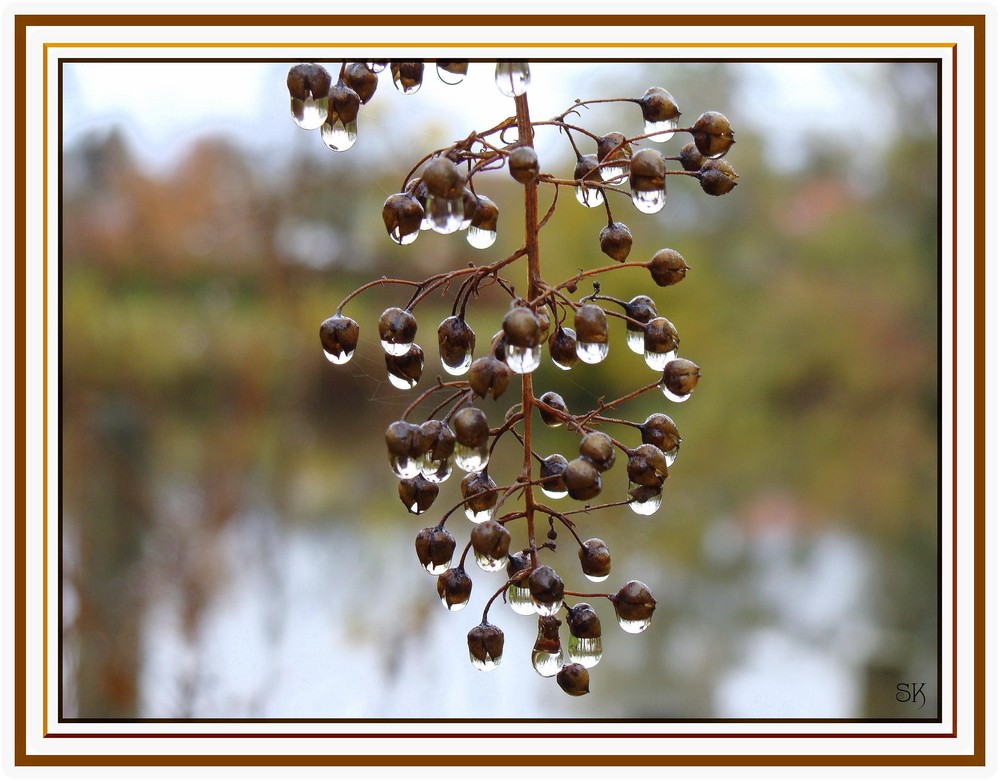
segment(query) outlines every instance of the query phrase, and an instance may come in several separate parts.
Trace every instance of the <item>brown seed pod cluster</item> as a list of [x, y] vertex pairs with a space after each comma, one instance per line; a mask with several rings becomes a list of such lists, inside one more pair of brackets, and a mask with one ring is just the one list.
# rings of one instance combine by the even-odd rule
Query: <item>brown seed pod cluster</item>
[[[705, 112], [689, 127], [681, 127], [679, 103], [663, 87], [652, 87], [638, 98], [613, 99], [639, 108], [641, 132], [591, 134], [565, 120], [588, 102], [579, 100], [562, 115], [533, 124], [527, 109], [529, 63], [497, 62], [494, 81], [502, 93], [514, 98], [513, 117], [424, 156], [383, 204], [382, 217], [389, 239], [405, 247], [426, 230], [446, 234], [463, 232], [474, 249], [487, 250], [496, 239], [500, 213], [487, 194], [490, 173], [503, 168], [524, 190], [524, 214], [537, 213], [540, 189], [571, 187], [583, 207], [604, 207], [607, 218], [596, 231], [595, 262], [565, 281], [546, 280], [537, 239], [547, 220], [526, 224], [524, 245], [505, 257], [434, 274], [421, 281], [380, 278], [351, 292], [319, 328], [323, 354], [334, 364], [346, 364], [359, 348], [360, 324], [341, 312], [350, 301], [365, 290], [403, 286], [410, 298], [385, 307], [376, 326], [390, 384], [406, 391], [422, 382], [427, 355], [418, 343], [417, 309], [431, 294], [451, 294], [453, 311], [436, 326], [438, 355], [447, 380], [438, 375], [384, 431], [389, 467], [399, 480], [398, 495], [408, 513], [425, 514], [444, 496], [448, 479], [457, 470], [465, 474], [437, 524], [421, 529], [414, 540], [418, 562], [435, 578], [439, 600], [451, 612], [469, 604], [474, 586], [468, 554], [480, 570], [497, 579], [479, 622], [467, 634], [469, 658], [476, 669], [489, 672], [501, 664], [504, 630], [490, 621], [490, 611], [501, 597], [514, 613], [536, 617], [537, 635], [530, 660], [535, 670], [574, 697], [590, 692], [592, 668], [602, 659], [602, 625], [595, 605], [608, 601], [619, 625], [630, 634], [647, 629], [657, 602], [645, 584], [631, 579], [613, 593], [571, 591], [556, 567], [556, 550], [569, 545], [583, 580], [601, 584], [613, 574], [613, 555], [603, 538], [580, 535], [573, 515], [586, 512], [588, 525], [597, 511], [626, 506], [641, 516], [656, 513], [682, 440], [672, 418], [657, 412], [640, 422], [605, 415], [641, 394], [658, 389], [674, 404], [690, 397], [700, 380], [700, 367], [680, 354], [681, 333], [646, 291], [625, 300], [603, 294], [601, 281], [625, 266], [646, 268], [655, 287], [674, 287], [684, 280], [690, 268], [676, 249], [662, 248], [645, 261], [630, 260], [633, 229], [613, 217], [611, 201], [623, 193], [641, 214], [654, 215], [665, 206], [668, 176], [695, 179], [706, 194], [721, 196], [734, 190], [739, 175], [723, 157], [735, 142], [729, 119], [716, 112]], [[320, 129], [329, 148], [342, 151], [356, 142], [358, 116], [376, 93], [381, 71], [387, 71], [399, 92], [413, 95], [424, 81], [426, 62], [344, 62], [336, 78], [320, 64], [293, 66], [287, 80], [294, 121], [305, 129]], [[573, 410], [558, 391], [535, 388], [549, 363], [557, 370], [582, 372], [605, 359], [619, 338], [653, 370], [646, 385], [590, 410]], [[554, 124], [572, 146], [577, 164], [570, 174], [547, 170], [534, 145], [534, 131]], [[508, 306], [491, 340], [478, 340], [466, 314], [488, 291], [507, 296]], [[521, 450], [523, 470], [498, 481], [490, 471], [493, 451], [505, 443]], [[538, 454], [533, 447], [535, 420], [565, 438], [563, 453]], [[445, 84], [458, 84], [470, 74], [468, 61], [436, 61], [433, 66]], [[467, 546], [458, 546], [452, 516], [460, 508], [472, 524]], [[654, 148], [681, 132], [692, 139], [671, 157]], [[494, 414], [489, 407], [516, 388], [518, 398]], [[579, 284], [593, 285], [593, 293], [574, 299]], [[521, 284], [509, 275], [518, 264], [525, 268]], [[430, 408], [422, 423], [414, 419]]]

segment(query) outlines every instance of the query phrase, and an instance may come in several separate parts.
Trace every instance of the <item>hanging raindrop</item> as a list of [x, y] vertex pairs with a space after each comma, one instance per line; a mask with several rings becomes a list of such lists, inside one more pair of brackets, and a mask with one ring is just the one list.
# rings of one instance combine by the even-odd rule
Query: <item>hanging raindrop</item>
[[525, 93], [530, 83], [530, 70], [528, 62], [504, 62], [497, 63], [495, 80], [498, 88], [502, 94], [508, 97], [516, 97]]
[[422, 460], [413, 458], [408, 456], [401, 456], [393, 454], [389, 457], [391, 470], [401, 479], [407, 479], [416, 477], [421, 471]]
[[570, 661], [580, 664], [587, 668], [591, 668], [597, 665], [600, 661], [602, 657], [602, 642], [600, 636], [591, 638], [581, 638], [571, 635], [568, 642], [568, 653]]
[[556, 675], [562, 667], [564, 662], [561, 647], [558, 651], [553, 652], [542, 650], [534, 650], [532, 653], [532, 664], [536, 672], [543, 677], [552, 677]]
[[457, 232], [461, 227], [464, 216], [464, 206], [462, 197], [452, 199], [448, 198], [438, 197], [428, 194], [426, 204], [426, 214], [434, 231], [446, 235]]
[[655, 190], [633, 190], [632, 195], [632, 199], [633, 203], [638, 210], [646, 214], [653, 214], [659, 212], [664, 207], [666, 200], [666, 192], [662, 189]]
[[582, 362], [589, 364], [598, 364], [606, 358], [609, 352], [609, 344], [597, 342], [585, 342], [577, 341], [577, 355]]
[[511, 344], [507, 344], [505, 352], [505, 360], [510, 369], [516, 373], [521, 374], [527, 374], [532, 372], [540, 366], [541, 356], [541, 344], [530, 347], [521, 347]]
[[655, 371], [662, 371], [670, 361], [677, 357], [677, 349], [664, 352], [658, 352], [647, 350], [644, 353], [645, 361], [648, 366]]
[[447, 85], [452, 86], [460, 84], [466, 77], [468, 69], [468, 61], [436, 61], [437, 73], [441, 81]]
[[661, 389], [664, 395], [668, 400], [679, 403], [683, 402], [690, 398], [691, 393], [681, 394], [677, 394], [671, 391], [666, 385], [662, 385]]
[[458, 443], [455, 450], [455, 465], [460, 469], [466, 472], [477, 472], [482, 470], [487, 466], [489, 459], [489, 447], [487, 442], [479, 446], [471, 446]]
[[466, 236], [468, 243], [473, 247], [479, 249], [487, 249], [495, 243], [497, 235], [495, 230], [484, 229], [474, 226], [469, 226]]
[[508, 589], [507, 595], [508, 603], [513, 611], [521, 615], [531, 615], [535, 614], [535, 608], [531, 598], [529, 589], [525, 586], [519, 586], [516, 584], [511, 584]]
[[338, 116], [332, 123], [327, 119], [323, 124], [321, 130], [322, 141], [333, 151], [345, 151], [351, 148], [357, 140], [358, 134], [357, 121], [356, 119], [345, 124]]
[[654, 514], [661, 507], [662, 495], [662, 489], [656, 487], [646, 486], [641, 486], [630, 482], [628, 498], [629, 500], [629, 506], [636, 514], [646, 516]]
[[659, 143], [665, 142], [669, 140], [674, 136], [674, 132], [678, 125], [678, 121], [674, 119], [659, 121], [652, 121], [646, 120], [644, 123], [644, 134], [649, 136], [649, 140]]
[[628, 348], [637, 354], [642, 355], [645, 353], [644, 340], [644, 332], [640, 330], [628, 330], [626, 336], [627, 344]]
[[320, 128], [326, 120], [329, 103], [328, 97], [315, 98], [311, 95], [303, 99], [291, 97], [291, 112], [294, 120], [299, 127], [308, 130], [314, 130]]
[[582, 185], [575, 188], [577, 201], [585, 207], [593, 208], [603, 205], [605, 199], [602, 189], [592, 186]]

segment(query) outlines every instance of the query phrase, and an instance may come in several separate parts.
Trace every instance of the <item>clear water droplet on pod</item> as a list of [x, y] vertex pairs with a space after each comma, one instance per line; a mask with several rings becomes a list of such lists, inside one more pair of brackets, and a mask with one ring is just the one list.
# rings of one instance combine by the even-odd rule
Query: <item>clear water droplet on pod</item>
[[388, 375], [389, 382], [398, 389], [403, 390], [410, 390], [416, 386], [418, 382], [418, 380], [398, 376], [390, 372]]
[[308, 130], [315, 130], [320, 128], [326, 120], [328, 112], [328, 97], [315, 99], [310, 96], [303, 100], [296, 98], [291, 98], [291, 111], [293, 119], [299, 127]]
[[396, 456], [394, 455], [390, 457], [390, 466], [393, 472], [401, 479], [409, 479], [417, 476], [421, 471], [421, 460], [410, 458], [407, 456]]
[[558, 499], [565, 498], [568, 494], [568, 489], [559, 490], [555, 490], [550, 487], [547, 487], [544, 483], [540, 485], [540, 487], [544, 495], [553, 499]]
[[634, 190], [632, 193], [632, 199], [633, 203], [638, 210], [646, 214], [653, 214], [659, 212], [665, 206], [666, 196], [665, 190]]
[[445, 608], [452, 612], [457, 612], [465, 608], [469, 602], [467, 597], [465, 601], [449, 603], [447, 596], [441, 597], [441, 601]]
[[452, 457], [437, 461], [429, 458], [429, 454], [425, 454], [421, 468], [421, 472], [425, 479], [434, 483], [440, 484], [446, 481], [452, 475]]
[[637, 354], [642, 355], [645, 353], [645, 339], [643, 331], [635, 331], [629, 330], [626, 335], [627, 347]]
[[387, 65], [387, 62], [366, 61], [365, 63], [366, 67], [374, 73], [377, 74], [383, 71]]
[[412, 342], [408, 343], [397, 343], [381, 340], [381, 345], [383, 349], [388, 355], [395, 356], [402, 356], [408, 353], [412, 346]]
[[489, 519], [492, 515], [492, 508], [477, 511], [467, 506], [464, 509], [466, 516], [472, 523], [477, 524], [481, 523]]
[[644, 134], [649, 136], [649, 140], [659, 143], [665, 142], [671, 139], [674, 135], [674, 131], [678, 125], [676, 118], [670, 120], [656, 121], [645, 121], [644, 126]]
[[438, 64], [437, 69], [438, 76], [443, 83], [450, 86], [454, 86], [463, 82], [467, 74], [463, 72], [454, 72], [442, 67]]
[[471, 348], [465, 355], [461, 362], [453, 366], [448, 364], [442, 357], [442, 366], [446, 372], [454, 376], [460, 376], [468, 372], [473, 362], [473, 354]]
[[609, 578], [610, 573], [603, 575], [592, 575], [584, 572], [586, 578], [592, 582], [599, 583], [605, 581]]
[[600, 206], [604, 203], [605, 198], [601, 189], [593, 187], [579, 186], [575, 189], [577, 201], [585, 207], [592, 208]]
[[473, 447], [457, 443], [455, 450], [455, 465], [460, 469], [466, 472], [474, 472], [481, 471], [488, 465], [489, 457], [489, 448], [487, 443], [479, 447]]
[[571, 635], [568, 644], [568, 654], [571, 662], [579, 663], [587, 668], [591, 668], [597, 665], [602, 657], [602, 643], [600, 637], [592, 638], [578, 638]]
[[533, 372], [540, 365], [541, 357], [541, 346], [529, 347], [519, 347], [508, 343], [505, 348], [506, 363], [513, 372], [520, 374], [525, 374]]
[[609, 184], [620, 184], [627, 178], [628, 172], [628, 165], [626, 161], [626, 164], [620, 165], [613, 165], [603, 166], [599, 169], [602, 179]]
[[521, 615], [531, 615], [535, 614], [535, 608], [531, 598], [530, 592], [527, 586], [522, 587], [515, 584], [511, 584], [508, 589], [507, 595], [508, 603], [513, 611]]
[[677, 457], [679, 450], [679, 444], [668, 450], [662, 450], [665, 458], [666, 465], [668, 468], [673, 465]]
[[[629, 502], [629, 506], [636, 514], [646, 516], [652, 515], [660, 508], [662, 500], [662, 492], [641, 500], [636, 498]], [[636, 488], [636, 484], [629, 482], [629, 490]]]
[[436, 565], [432, 562], [428, 562], [428, 564], [424, 565], [424, 569], [431, 575], [437, 576], [442, 574], [451, 568], [451, 557], [449, 560]]
[[670, 361], [675, 359], [677, 355], [677, 350], [675, 349], [670, 351], [659, 353], [651, 351], [644, 351], [645, 362], [649, 367], [655, 371], [662, 372]]
[[617, 619], [620, 627], [626, 632], [632, 634], [638, 634], [646, 630], [651, 624], [651, 618], [632, 620], [625, 619], [618, 615]]
[[534, 608], [534, 612], [541, 616], [552, 616], [559, 612], [564, 600], [560, 599], [553, 602], [546, 602], [538, 601], [533, 598], [531, 598], [532, 603]]
[[485, 659], [479, 659], [470, 652], [470, 657], [472, 664], [477, 670], [485, 672], [490, 672], [498, 667], [502, 658], [502, 654], [492, 658], [488, 653], [485, 655]]
[[530, 71], [529, 64], [525, 62], [498, 62], [496, 68], [495, 79], [497, 86], [501, 93], [508, 97], [516, 97], [525, 93], [530, 83]]
[[411, 95], [416, 93], [420, 88], [422, 84], [422, 80], [417, 80], [408, 86], [404, 86], [398, 70], [393, 71], [393, 83], [396, 89], [401, 93], [405, 95]]
[[402, 246], [408, 245], [414, 242], [419, 234], [419, 230], [408, 234], [402, 234], [398, 225], [390, 231], [389, 236], [393, 241]]
[[331, 124], [329, 121], [324, 122], [321, 129], [322, 140], [331, 149], [335, 151], [345, 151], [350, 149], [356, 141], [358, 135], [357, 120], [350, 122], [345, 125], [339, 117]]
[[343, 365], [350, 361], [354, 354], [353, 350], [344, 352], [337, 354], [324, 350], [323, 351], [324, 355], [329, 362], [336, 365]]
[[675, 394], [669, 390], [669, 389], [665, 384], [661, 384], [661, 389], [665, 397], [669, 400], [678, 403], [684, 402], [690, 398], [691, 393], [681, 395]]
[[486, 249], [494, 244], [497, 236], [496, 231], [483, 229], [475, 226], [469, 226], [466, 236], [468, 243], [473, 247], [479, 249]]
[[532, 651], [532, 664], [536, 672], [543, 677], [552, 677], [556, 675], [563, 666], [563, 654], [561, 648], [558, 652], [554, 653], [546, 651]]
[[588, 364], [598, 364], [606, 358], [609, 352], [609, 343], [585, 342], [577, 341], [577, 354], [579, 359]]
[[432, 229], [439, 233], [446, 235], [457, 232], [460, 228], [464, 217], [464, 204], [462, 198], [448, 199], [427, 195], [426, 210]]
[[506, 559], [495, 559], [487, 555], [476, 552], [475, 555], [475, 559], [478, 566], [483, 570], [487, 572], [494, 572], [498, 571], [506, 566]]

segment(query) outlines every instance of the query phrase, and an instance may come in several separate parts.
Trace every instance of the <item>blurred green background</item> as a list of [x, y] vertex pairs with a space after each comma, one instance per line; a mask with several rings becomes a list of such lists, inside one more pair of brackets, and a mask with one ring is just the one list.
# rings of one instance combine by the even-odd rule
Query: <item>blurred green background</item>
[[[532, 119], [553, 117], [578, 98], [635, 97], [655, 83], [672, 91], [688, 121], [711, 108], [729, 116], [738, 140], [727, 158], [742, 177], [734, 193], [712, 199], [692, 180], [671, 178], [667, 208], [649, 217], [619, 197], [611, 205], [635, 236], [630, 260], [645, 260], [663, 246], [679, 250], [692, 268], [682, 285], [657, 289], [641, 268], [606, 275], [602, 292], [624, 298], [648, 293], [681, 333], [682, 353], [702, 366], [703, 382], [683, 406], [649, 393], [617, 410], [634, 421], [661, 410], [675, 419], [685, 440], [658, 513], [648, 518], [617, 509], [578, 518], [581, 535], [605, 538], [615, 559], [608, 591], [633, 578], [647, 582], [659, 600], [653, 626], [639, 637], [624, 634], [603, 605], [605, 659], [592, 672], [591, 696], [571, 700], [529, 666], [535, 623], [496, 603], [489, 615], [508, 634], [504, 663], [486, 676], [470, 666], [464, 638], [502, 578], [475, 570], [473, 601], [463, 613], [447, 614], [413, 553], [413, 537], [459, 496], [455, 476], [426, 516], [407, 515], [385, 460], [382, 431], [439, 372], [433, 333], [452, 301], [434, 295], [416, 310], [428, 363], [418, 390], [406, 394], [388, 385], [374, 324], [382, 308], [405, 303], [409, 290], [375, 288], [345, 310], [362, 325], [362, 344], [350, 365], [331, 367], [320, 353], [317, 326], [350, 290], [381, 275], [415, 278], [504, 256], [523, 242], [519, 187], [503, 171], [477, 178], [477, 188], [501, 207], [500, 236], [490, 251], [472, 250], [462, 237], [424, 233], [408, 248], [393, 245], [380, 222], [381, 204], [423, 154], [514, 113], [492, 84], [491, 66], [475, 62], [464, 85], [445, 88], [429, 67], [420, 93], [402, 97], [384, 72], [351, 152], [335, 154], [291, 122], [283, 79], [289, 63], [152, 65], [73, 63], [65, 66], [62, 232], [63, 717], [389, 717], [906, 718], [936, 716], [938, 653], [938, 187], [937, 68], [932, 63], [534, 63]], [[612, 323], [612, 350], [606, 362], [559, 373], [544, 356], [534, 387], [561, 392], [574, 412], [628, 392], [654, 377]], [[552, 282], [605, 261], [597, 245], [605, 211], [583, 209], [566, 190], [541, 239], [543, 273]], [[641, 133], [640, 111], [632, 104], [608, 104], [574, 119], [595, 132]], [[483, 355], [507, 305], [494, 287], [468, 313]], [[565, 138], [539, 130], [541, 169], [569, 178], [574, 160]], [[156, 101], [112, 101], [115, 83], [146, 68]], [[575, 455], [575, 436], [562, 429], [541, 431], [537, 450]], [[588, 590], [566, 544], [553, 559], [573, 590]], [[927, 707], [895, 701], [897, 682], [926, 681]], [[245, 103], [213, 101], [213, 86], [241, 80]], [[604, 477], [609, 500], [625, 490], [624, 463]], [[518, 395], [481, 404], [495, 426]], [[518, 453], [510, 451], [490, 467], [497, 479], [512, 476]], [[459, 515], [448, 524], [462, 544], [471, 526]], [[672, 155], [688, 138], [682, 134], [660, 148]]]

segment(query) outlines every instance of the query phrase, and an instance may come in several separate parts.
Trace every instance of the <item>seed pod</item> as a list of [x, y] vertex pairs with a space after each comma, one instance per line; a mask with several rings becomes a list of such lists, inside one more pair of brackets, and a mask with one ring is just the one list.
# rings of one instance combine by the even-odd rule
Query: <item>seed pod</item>
[[601, 492], [601, 476], [593, 462], [588, 459], [580, 457], [568, 462], [563, 474], [563, 478], [570, 497], [576, 500], [583, 501], [596, 497]]
[[572, 636], [583, 639], [593, 639], [601, 636], [601, 625], [599, 617], [594, 609], [590, 604], [581, 602], [568, 609], [567, 625]]
[[679, 118], [681, 114], [676, 103], [670, 93], [660, 87], [650, 87], [639, 100], [644, 120], [649, 123], [674, 122]]
[[469, 375], [470, 388], [478, 395], [485, 398], [488, 394], [496, 399], [505, 392], [508, 386], [511, 372], [506, 363], [491, 356], [484, 356], [475, 360], [470, 368]]
[[539, 611], [540, 615], [553, 615], [561, 605], [564, 593], [564, 585], [562, 580], [556, 572], [549, 566], [543, 565], [535, 568], [528, 577], [527, 585], [532, 599]]
[[589, 693], [589, 672], [584, 666], [578, 663], [572, 663], [563, 666], [556, 677], [557, 682], [564, 692], [572, 696], [581, 696]]
[[538, 617], [538, 631], [532, 651], [553, 654], [558, 654], [561, 649], [560, 644], [559, 629], [562, 623], [559, 619], [551, 615]]
[[518, 146], [511, 150], [508, 157], [508, 167], [510, 175], [521, 184], [528, 184], [534, 181], [539, 173], [539, 163], [536, 151], [531, 146]]
[[490, 199], [479, 194], [476, 198], [476, 205], [470, 226], [485, 231], [489, 231], [496, 232], [499, 212], [497, 205]]
[[718, 158], [724, 156], [735, 142], [734, 135], [729, 120], [719, 112], [710, 111], [702, 114], [696, 121], [692, 127], [693, 138], [699, 152], [704, 156], [710, 158]]
[[660, 413], [652, 413], [640, 427], [641, 439], [644, 444], [652, 444], [664, 452], [672, 450], [679, 445], [682, 440], [674, 421], [667, 415]]
[[423, 477], [423, 475], [419, 475], [414, 478], [401, 480], [398, 487], [398, 492], [400, 499], [409, 512], [415, 514], [420, 514], [426, 511], [433, 503], [439, 493], [439, 486]]
[[601, 250], [605, 254], [617, 261], [624, 262], [629, 255], [632, 245], [632, 235], [629, 229], [623, 222], [611, 222], [602, 229], [599, 237]]
[[504, 645], [504, 633], [497, 627], [488, 623], [483, 623], [471, 629], [467, 636], [467, 642], [471, 661], [479, 670], [488, 671], [493, 669], [500, 663]]
[[516, 306], [509, 310], [503, 319], [503, 331], [506, 344], [522, 348], [532, 348], [540, 345], [541, 333], [540, 324], [531, 309], [523, 306]]
[[540, 479], [551, 478], [542, 483], [542, 489], [550, 494], [564, 494], [567, 490], [565, 482], [563, 478], [568, 462], [566, 458], [560, 454], [553, 454], [544, 459], [540, 465]]
[[[397, 307], [392, 307], [383, 311], [378, 322], [378, 330], [385, 349], [386, 345], [400, 347], [411, 344], [417, 331], [417, 322], [411, 313]], [[398, 355], [406, 349], [400, 349], [392, 352]]]
[[394, 83], [399, 91], [405, 94], [414, 94], [422, 84], [424, 65], [423, 61], [404, 61], [402, 62], [389, 62], [390, 70]]
[[579, 551], [579, 556], [583, 572], [590, 579], [599, 582], [605, 579], [609, 575], [611, 568], [611, 557], [608, 549], [604, 541], [597, 538], [592, 538], [585, 541]]
[[663, 191], [665, 186], [665, 163], [662, 155], [657, 151], [650, 149], [643, 149], [633, 155], [630, 164], [630, 186], [633, 191]]
[[421, 530], [416, 537], [415, 546], [418, 559], [423, 567], [433, 574], [439, 574], [447, 569], [451, 562], [456, 545], [455, 538], [445, 529], [438, 527], [430, 527]]
[[510, 532], [495, 520], [490, 519], [476, 525], [473, 529], [470, 537], [473, 549], [477, 556], [494, 560], [507, 559], [511, 537]]
[[414, 342], [403, 355], [384, 354], [387, 372], [391, 375], [390, 379], [397, 378], [400, 382], [394, 384], [404, 389], [412, 388], [420, 379], [424, 366], [424, 353], [421, 347]]
[[591, 154], [580, 156], [574, 169], [573, 179], [580, 182], [595, 182], [600, 183], [601, 179], [598, 167], [599, 163], [597, 155]]
[[658, 286], [668, 286], [676, 284], [684, 278], [689, 268], [680, 254], [672, 249], [662, 249], [655, 253], [647, 265], [653, 280]]
[[615, 459], [615, 447], [610, 437], [603, 432], [595, 431], [586, 434], [581, 440], [579, 448], [580, 455], [594, 463], [600, 472], [606, 471], [613, 466]]
[[[631, 319], [643, 324], [650, 322], [653, 318], [657, 317], [657, 313], [655, 303], [650, 297], [643, 295], [637, 295], [624, 305], [625, 315]], [[627, 321], [626, 328], [630, 331], [644, 331], [643, 327]]]
[[338, 118], [345, 126], [356, 121], [361, 103], [361, 99], [356, 92], [341, 81], [331, 88], [329, 94], [329, 110], [327, 121], [330, 125]]
[[463, 373], [464, 369], [470, 365], [471, 355], [475, 348], [476, 336], [471, 327], [459, 316], [452, 315], [443, 320], [438, 329], [438, 335], [439, 351], [442, 362], [451, 373]]
[[690, 172], [696, 172], [701, 169], [706, 159], [698, 149], [695, 143], [689, 142], [680, 150], [679, 159], [684, 170]]
[[389, 425], [385, 434], [385, 440], [390, 457], [395, 456], [401, 458], [421, 458], [426, 449], [426, 442], [421, 433], [418, 425], [401, 420], [397, 420]]
[[291, 98], [301, 101], [310, 99], [317, 100], [327, 97], [332, 83], [332, 79], [328, 71], [320, 65], [309, 63], [292, 66], [288, 73], [286, 83]]
[[454, 453], [456, 438], [451, 428], [443, 421], [431, 419], [420, 425], [421, 434], [429, 444], [425, 452], [431, 461], [444, 461]]
[[598, 140], [597, 153], [602, 178], [609, 182], [615, 182], [621, 179], [626, 173], [632, 151], [631, 145], [627, 143], [625, 135], [619, 132], [610, 132]]
[[383, 206], [382, 217], [388, 234], [397, 244], [407, 244], [414, 240], [419, 233], [420, 226], [424, 216], [424, 210], [419, 201], [412, 194], [398, 193], [388, 197]]
[[365, 64], [358, 62], [348, 64], [344, 71], [343, 78], [344, 83], [356, 93], [363, 104], [367, 104], [371, 99], [376, 91], [378, 84], [378, 77]]
[[463, 193], [467, 180], [467, 175], [458, 165], [444, 156], [437, 156], [425, 168], [421, 177], [430, 195], [448, 200], [452, 200], [463, 197]]
[[639, 581], [631, 580], [622, 587], [611, 599], [619, 619], [632, 622], [647, 621], [651, 618], [656, 605], [656, 601], [647, 586]]
[[695, 364], [687, 359], [679, 358], [669, 362], [664, 370], [663, 381], [665, 388], [674, 395], [685, 397], [693, 391], [698, 382], [700, 375], [700, 368]]
[[676, 351], [679, 345], [679, 335], [674, 325], [664, 317], [655, 317], [646, 324], [644, 334], [644, 348], [647, 353], [654, 353], [661, 354]]
[[498, 501], [498, 491], [496, 483], [484, 472], [471, 472], [463, 479], [460, 487], [465, 506], [476, 513], [491, 511]]
[[608, 343], [608, 332], [606, 315], [602, 308], [594, 304], [587, 303], [578, 307], [575, 313], [574, 322], [577, 342], [604, 344]]
[[710, 195], [719, 196], [726, 194], [734, 189], [737, 185], [738, 175], [729, 163], [721, 159], [708, 159], [698, 173], [698, 177], [703, 191]]
[[475, 407], [466, 407], [456, 412], [452, 419], [452, 426], [458, 443], [464, 446], [476, 448], [485, 445], [489, 436], [489, 425], [485, 414], [479, 409]]
[[531, 565], [529, 554], [525, 552], [516, 552], [509, 555], [509, 559], [506, 571], [508, 578], [511, 579], [519, 572], [524, 572], [525, 574], [521, 576], [515, 581], [515, 585], [526, 587], [527, 579], [530, 573], [529, 569]]
[[[561, 425], [565, 422], [565, 417], [568, 413], [568, 408], [564, 400], [560, 394], [550, 391], [542, 395], [539, 400], [544, 406], [538, 405], [539, 413], [544, 423], [551, 427], [557, 427]], [[547, 406], [552, 409], [546, 409]]]
[[661, 487], [668, 474], [666, 458], [661, 449], [651, 444], [642, 444], [630, 452], [627, 468], [629, 480], [637, 485], [657, 488]]
[[346, 363], [352, 356], [356, 349], [359, 337], [359, 327], [356, 321], [348, 317], [338, 314], [329, 318], [322, 323], [320, 329], [320, 338], [323, 350], [331, 362], [338, 363]]
[[576, 335], [574, 329], [565, 329], [560, 326], [550, 337], [548, 343], [549, 351], [552, 361], [561, 368], [568, 369], [576, 365], [579, 359], [577, 353]]
[[470, 598], [473, 584], [471, 579], [462, 567], [450, 569], [438, 576], [437, 587], [438, 594], [446, 608], [452, 611], [460, 610], [466, 606]]

